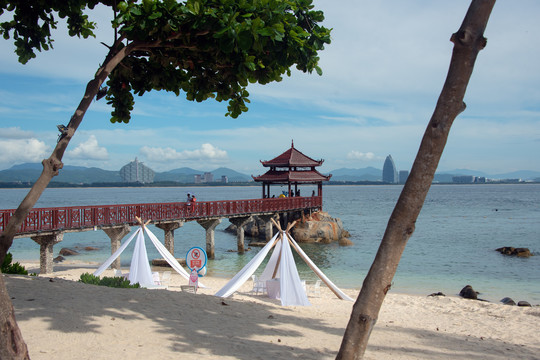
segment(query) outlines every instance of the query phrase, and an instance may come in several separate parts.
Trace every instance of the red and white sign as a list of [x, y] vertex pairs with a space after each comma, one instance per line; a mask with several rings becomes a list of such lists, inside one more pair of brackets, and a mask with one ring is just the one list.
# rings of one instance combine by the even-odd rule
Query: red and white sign
[[206, 252], [201, 248], [199, 247], [194, 247], [189, 250], [188, 251], [186, 255], [186, 264], [190, 270], [197, 269], [195, 270], [199, 271], [204, 267], [206, 266], [207, 258]]

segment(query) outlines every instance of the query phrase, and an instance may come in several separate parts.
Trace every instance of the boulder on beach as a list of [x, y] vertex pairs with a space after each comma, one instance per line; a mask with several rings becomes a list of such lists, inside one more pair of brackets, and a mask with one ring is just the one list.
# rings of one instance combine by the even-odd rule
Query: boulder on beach
[[62, 256], [58, 256], [54, 258], [53, 261], [54, 263], [58, 263], [63, 261], [64, 260], [66, 259]]
[[473, 289], [471, 285], [467, 285], [460, 291], [459, 296], [460, 296], [464, 298], [477, 300], [478, 298], [478, 292], [477, 292]]
[[528, 258], [528, 257], [532, 256], [532, 254], [528, 248], [522, 248], [506, 247], [502, 247], [495, 250], [501, 253], [501, 254], [511, 256], [524, 257]]
[[72, 249], [66, 248], [62, 248], [59, 253], [60, 255], [65, 256], [72, 256], [77, 255], [80, 253]]
[[515, 301], [509, 297], [502, 298], [500, 302], [505, 305], [509, 305], [513, 306], [516, 305]]
[[532, 306], [529, 302], [525, 301], [519, 301], [517, 304], [517, 306], [522, 307], [532, 307]]
[[83, 249], [86, 251], [95, 251], [99, 250], [99, 248], [90, 246], [88, 246]]

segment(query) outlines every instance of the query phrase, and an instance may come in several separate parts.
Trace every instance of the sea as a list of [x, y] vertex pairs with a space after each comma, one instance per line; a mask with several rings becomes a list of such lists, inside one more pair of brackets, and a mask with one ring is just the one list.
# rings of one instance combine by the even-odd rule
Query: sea
[[[457, 296], [464, 286], [470, 285], [480, 293], [479, 297], [496, 303], [505, 297], [540, 305], [540, 184], [520, 184], [484, 184], [466, 185], [436, 184], [432, 185], [416, 224], [416, 229], [407, 244], [392, 284], [391, 292], [424, 295], [441, 292], [449, 296]], [[342, 247], [337, 244], [301, 244], [302, 248], [320, 269], [337, 285], [344, 288], [360, 289], [381, 242], [387, 223], [402, 189], [401, 185], [329, 185], [323, 187], [323, 210], [335, 218], [340, 218], [354, 245]], [[247, 199], [261, 198], [261, 186], [224, 186], [216, 187], [47, 188], [35, 207], [50, 207], [171, 202], [184, 201], [187, 193], [195, 194], [199, 201]], [[251, 250], [243, 254], [236, 253], [236, 236], [224, 230], [231, 224], [224, 218], [215, 233], [215, 259], [208, 261], [206, 274], [230, 279], [259, 251], [260, 247], [249, 247], [250, 238], [246, 237], [247, 245]], [[110, 241], [106, 234], [99, 230], [64, 234], [63, 242], [54, 245], [54, 257], [64, 247], [79, 250], [80, 254], [69, 259], [98, 265], [110, 257]], [[188, 222], [175, 231], [175, 257], [183, 258], [189, 249], [195, 246], [205, 248], [205, 230], [195, 222]], [[39, 245], [29, 238], [15, 239], [10, 251], [16, 261], [39, 260]], [[29, 189], [0, 189], [0, 209], [15, 209]], [[529, 248], [534, 256], [527, 258], [505, 256], [494, 250], [504, 246]], [[315, 279], [313, 272], [298, 256], [296, 262], [302, 279]], [[121, 257], [122, 266], [128, 269], [133, 251], [128, 247]], [[149, 259], [161, 257], [150, 241], [146, 241]], [[150, 230], [162, 241], [164, 237], [162, 230], [149, 225]], [[311, 194], [312, 189], [307, 186], [301, 188], [302, 194]], [[98, 251], [83, 251], [86, 246], [97, 247]], [[277, 187], [271, 190], [279, 195], [283, 189]]]

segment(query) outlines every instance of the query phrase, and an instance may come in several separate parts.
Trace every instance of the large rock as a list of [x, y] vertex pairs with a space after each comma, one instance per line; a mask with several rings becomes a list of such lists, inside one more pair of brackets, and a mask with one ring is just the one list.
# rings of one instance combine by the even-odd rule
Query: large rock
[[[301, 217], [291, 231], [292, 235], [295, 240], [300, 243], [330, 243], [336, 241], [342, 246], [346, 246], [354, 244], [349, 239], [350, 235], [348, 231], [344, 230], [342, 222], [339, 218], [332, 218], [327, 212], [317, 212], [310, 215]], [[265, 239], [265, 222], [255, 216], [253, 220], [244, 225], [244, 232], [246, 236]], [[232, 224], [224, 230], [228, 232], [236, 233], [236, 226]], [[279, 217], [274, 217], [278, 222]], [[276, 229], [273, 230], [275, 235]]]
[[352, 245], [352, 243], [349, 239], [350, 235], [349, 232], [344, 229], [341, 220], [338, 218], [332, 218], [327, 212], [316, 212], [299, 220], [296, 225], [292, 229], [292, 236], [297, 242], [314, 243], [330, 243], [336, 241], [342, 246]]

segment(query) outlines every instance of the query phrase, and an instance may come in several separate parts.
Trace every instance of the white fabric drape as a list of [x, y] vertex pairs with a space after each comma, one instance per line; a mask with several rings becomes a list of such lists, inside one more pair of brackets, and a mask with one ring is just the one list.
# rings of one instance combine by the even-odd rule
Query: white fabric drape
[[233, 293], [251, 277], [260, 265], [272, 247], [279, 233], [277, 233], [259, 252], [258, 254], [254, 256], [248, 264], [241, 270], [222, 288], [214, 295], [216, 296], [226, 298], [233, 294]]
[[100, 276], [112, 263], [125, 249], [130, 243], [135, 236], [142, 230], [140, 228], [130, 236], [128, 240], [127, 240], [99, 267], [93, 274], [93, 275], [98, 276]]
[[[174, 257], [157, 238], [147, 227], [144, 227], [145, 231], [148, 235], [150, 239], [160, 254], [174, 270], [187, 280], [189, 281], [189, 276], [191, 276], [187, 272], [178, 262]], [[198, 286], [202, 288], [206, 288], [207, 287], [200, 282], [199, 281]]]
[[[315, 273], [340, 299], [352, 301], [354, 300], [344, 293], [328, 279], [316, 265], [311, 260], [294, 240], [287, 232], [282, 231], [282, 233], [277, 233], [245, 267], [239, 272], [222, 288], [214, 295], [221, 297], [229, 297], [253, 275], [275, 243], [275, 248], [264, 270], [259, 279], [261, 281], [267, 281], [277, 277], [280, 282], [280, 296], [282, 305], [287, 306], [293, 305], [306, 306], [312, 305], [309, 302], [297, 270], [289, 241], [301, 257]], [[276, 238], [281, 235], [280, 239]]]
[[137, 239], [135, 245], [132, 257], [128, 279], [132, 285], [138, 283], [142, 287], [150, 287], [155, 285], [148, 259], [144, 236], [143, 232], [139, 231], [137, 235]]
[[[121, 245], [119, 249], [112, 254], [94, 273], [95, 276], [100, 276], [126, 248], [137, 235], [137, 239], [131, 261], [129, 279], [131, 284], [138, 283], [143, 287], [150, 287], [154, 285], [145, 244], [143, 228], [158, 251], [172, 268], [188, 281], [189, 275], [173, 256], [148, 228], [145, 226], [139, 228]], [[199, 287], [206, 288], [206, 286], [199, 281]]]
[[284, 306], [309, 306], [311, 305], [308, 299], [297, 270], [293, 255], [287, 238], [287, 234], [283, 231], [281, 243], [281, 254], [279, 267], [280, 279], [279, 277], [280, 285], [280, 292], [281, 304]]

